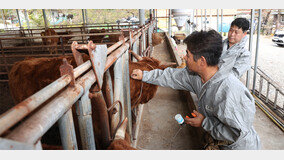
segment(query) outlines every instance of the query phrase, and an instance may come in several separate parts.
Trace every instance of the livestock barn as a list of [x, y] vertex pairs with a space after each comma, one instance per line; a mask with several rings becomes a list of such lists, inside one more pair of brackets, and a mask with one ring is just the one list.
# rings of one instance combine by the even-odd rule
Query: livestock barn
[[[179, 68], [185, 67], [185, 62], [182, 57], [185, 53], [185, 45], [179, 42], [196, 29], [188, 20], [194, 21], [195, 17], [203, 17], [192, 10], [184, 9], [150, 9], [128, 10], [127, 14], [132, 13], [130, 17], [123, 18], [111, 23], [89, 23], [91, 11], [84, 9], [80, 10], [83, 22], [79, 24], [69, 24], [77, 18], [60, 10], [52, 10], [42, 9], [43, 21], [44, 26], [31, 27], [21, 24], [21, 13], [25, 16], [32, 13], [24, 9], [15, 9], [18, 18], [19, 28], [6, 29], [0, 36], [1, 55], [0, 68], [0, 85], [1, 89], [0, 114], [0, 149], [5, 150], [124, 150], [202, 150], [209, 139], [203, 129], [186, 125], [181, 127], [175, 119], [175, 115], [180, 114], [184, 117], [191, 114], [197, 108], [198, 98], [192, 92], [175, 90], [142, 82], [131, 78], [130, 75], [134, 69], [140, 69], [146, 72], [157, 68], [163, 70], [168, 67]], [[52, 25], [47, 22], [50, 15], [56, 15], [58, 20]], [[169, 22], [166, 30], [158, 23], [165, 19]], [[65, 18], [67, 25], [54, 25], [62, 22]], [[278, 113], [273, 113], [274, 118], [281, 117]], [[281, 128], [282, 118], [276, 125]], [[262, 90], [255, 90], [258, 96]], [[179, 40], [171, 38], [176, 36]], [[2, 17], [10, 17], [8, 14]], [[177, 36], [182, 35], [181, 39]]]

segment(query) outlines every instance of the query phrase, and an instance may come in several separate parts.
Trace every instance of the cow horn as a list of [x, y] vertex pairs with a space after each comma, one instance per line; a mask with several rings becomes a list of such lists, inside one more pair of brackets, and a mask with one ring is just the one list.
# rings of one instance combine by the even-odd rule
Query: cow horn
[[121, 139], [125, 139], [125, 134], [127, 125], [127, 121], [128, 121], [127, 117], [126, 117], [123, 122], [122, 122], [115, 135], [115, 136], [114, 140]]
[[136, 61], [141, 61], [143, 58], [142, 57], [131, 50], [128, 51], [138, 60]]

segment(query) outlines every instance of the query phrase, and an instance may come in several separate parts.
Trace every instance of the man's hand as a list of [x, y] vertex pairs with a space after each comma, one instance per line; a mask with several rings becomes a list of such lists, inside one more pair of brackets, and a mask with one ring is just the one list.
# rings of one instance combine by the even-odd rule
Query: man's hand
[[189, 124], [194, 127], [201, 127], [202, 125], [202, 123], [205, 117], [200, 113], [194, 110], [193, 109], [193, 113], [197, 116], [193, 118], [185, 118], [185, 123], [188, 124]]
[[138, 69], [134, 69], [131, 74], [131, 78], [139, 80], [142, 80], [143, 76], [143, 74], [142, 70]]

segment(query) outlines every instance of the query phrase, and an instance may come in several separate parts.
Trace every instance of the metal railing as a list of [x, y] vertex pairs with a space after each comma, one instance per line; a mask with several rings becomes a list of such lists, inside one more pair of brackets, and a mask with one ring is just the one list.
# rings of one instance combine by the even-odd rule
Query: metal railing
[[[108, 48], [104, 45], [97, 45], [95, 50], [92, 43], [80, 45], [74, 42], [72, 47], [88, 49], [91, 59], [83, 63], [75, 50], [73, 53], [75, 60], [78, 66], [72, 72], [67, 74], [62, 71], [62, 76], [58, 79], [18, 104], [0, 116], [0, 136], [9, 131], [4, 137], [0, 137], [0, 149], [42, 149], [40, 139], [51, 127], [54, 123], [58, 122], [63, 149], [78, 149], [72, 114], [72, 106], [75, 105], [79, 123], [80, 133], [83, 149], [95, 149], [95, 145], [92, 120], [92, 116], [91, 101], [89, 97], [89, 89], [95, 84], [99, 89], [91, 93], [95, 98], [96, 104], [101, 107], [105, 107], [118, 101], [122, 103], [121, 109], [116, 105], [114, 108], [119, 112], [111, 114], [111, 133], [105, 131], [103, 135], [103, 140], [106, 144], [110, 141], [109, 136], [113, 134], [114, 130], [121, 120], [118, 118], [121, 111], [122, 116], [128, 117], [128, 132], [132, 139], [132, 130], [130, 94], [128, 60], [129, 62], [128, 50], [130, 49], [141, 55], [148, 48], [147, 43], [151, 47], [151, 42], [154, 23], [152, 22], [142, 26], [139, 30], [134, 32], [129, 30], [129, 36], [120, 38], [118, 42]], [[109, 98], [104, 99], [100, 89], [102, 82], [102, 77], [104, 74], [108, 77], [110, 77], [109, 68], [114, 65], [114, 91], [108, 86], [110, 90], [108, 93]], [[108, 78], [108, 85], [112, 85]], [[64, 67], [69, 66], [64, 62]], [[105, 63], [102, 61], [105, 56]], [[59, 95], [54, 95], [60, 91]], [[101, 122], [108, 125], [105, 121]], [[148, 43], [145, 42], [148, 37]], [[102, 56], [97, 59], [96, 56]], [[107, 99], [111, 99], [110, 103]], [[106, 111], [106, 108], [101, 109]]]
[[[282, 88], [274, 81], [263, 71], [258, 67], [257, 66], [256, 73], [256, 82], [254, 92], [252, 89], [252, 93], [253, 91], [255, 97], [258, 104], [257, 105], [271, 118], [284, 132], [284, 92]], [[252, 70], [254, 70], [254, 67], [252, 67]], [[261, 103], [259, 102], [257, 101], [261, 101]]]

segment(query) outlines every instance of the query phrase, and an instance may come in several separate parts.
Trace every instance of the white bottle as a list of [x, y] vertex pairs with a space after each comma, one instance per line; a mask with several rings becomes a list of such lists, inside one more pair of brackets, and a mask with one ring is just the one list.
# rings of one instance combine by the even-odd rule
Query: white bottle
[[184, 122], [184, 121], [183, 117], [179, 114], [175, 115], [175, 117], [176, 121], [177, 119], [178, 124], [182, 125]]

